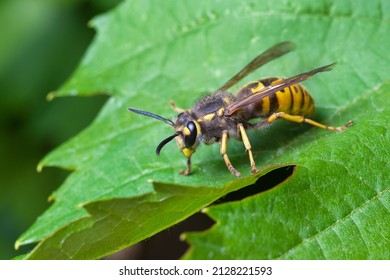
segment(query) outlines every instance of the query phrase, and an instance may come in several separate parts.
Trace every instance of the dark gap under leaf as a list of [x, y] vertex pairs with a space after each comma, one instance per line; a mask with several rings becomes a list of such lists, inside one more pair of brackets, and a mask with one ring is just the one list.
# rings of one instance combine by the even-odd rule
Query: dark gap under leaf
[[278, 185], [286, 180], [294, 173], [296, 165], [289, 165], [291, 166], [286, 166], [273, 170], [265, 175], [260, 177], [257, 181], [253, 184], [230, 193], [218, 200], [215, 204], [217, 204], [241, 200], [247, 197], [255, 195], [268, 190]]

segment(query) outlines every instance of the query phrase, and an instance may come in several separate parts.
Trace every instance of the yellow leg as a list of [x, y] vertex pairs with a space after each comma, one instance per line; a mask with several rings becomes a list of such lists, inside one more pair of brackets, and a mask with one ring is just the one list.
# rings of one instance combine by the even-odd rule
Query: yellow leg
[[188, 176], [190, 174], [191, 170], [191, 160], [189, 157], [187, 160], [186, 170], [180, 170], [179, 173], [183, 175]]
[[257, 171], [255, 163], [251, 149], [251, 145], [248, 137], [244, 128], [242, 124], [240, 122], [237, 127], [240, 134], [241, 134], [241, 138], [245, 146], [246, 151], [248, 152], [251, 166], [251, 169], [252, 173], [256, 173]]
[[353, 122], [352, 121], [348, 121], [344, 126], [339, 127], [327, 126], [302, 116], [296, 115], [292, 115], [282, 112], [276, 112], [278, 113], [274, 113], [270, 116], [264, 121], [257, 124], [253, 127], [260, 127], [271, 123], [277, 119], [280, 118], [293, 122], [300, 123], [307, 123], [314, 126], [324, 129], [334, 131], [342, 131], [344, 130], [353, 124]]
[[176, 106], [174, 102], [171, 100], [170, 99], [169, 103], [171, 107], [174, 111], [178, 113], [182, 113], [186, 111], [188, 110], [186, 110]]
[[227, 167], [232, 174], [237, 177], [240, 177], [241, 174], [233, 167], [231, 163], [227, 154], [227, 150], [228, 134], [226, 130], [225, 129], [222, 133], [222, 136], [220, 144], [220, 153], [224, 160]]

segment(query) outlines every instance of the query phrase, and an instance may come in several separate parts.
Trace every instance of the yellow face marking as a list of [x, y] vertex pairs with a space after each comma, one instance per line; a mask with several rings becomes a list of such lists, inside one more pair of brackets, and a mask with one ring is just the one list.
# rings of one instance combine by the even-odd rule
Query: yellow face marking
[[187, 136], [191, 134], [190, 130], [186, 127], [184, 127], [183, 132], [183, 134]]
[[222, 99], [224, 100], [223, 101], [228, 104], [232, 103], [231, 102], [230, 98], [226, 97]]
[[183, 148], [182, 151], [184, 155], [188, 158], [192, 157], [191, 156], [194, 152], [194, 150], [186, 148]]
[[199, 121], [194, 121], [195, 125], [196, 125], [197, 133], [200, 134], [201, 132], [201, 128], [198, 122]]
[[223, 108], [218, 109], [217, 114], [219, 117], [222, 117], [224, 113], [225, 109], [226, 108], [221, 107]]

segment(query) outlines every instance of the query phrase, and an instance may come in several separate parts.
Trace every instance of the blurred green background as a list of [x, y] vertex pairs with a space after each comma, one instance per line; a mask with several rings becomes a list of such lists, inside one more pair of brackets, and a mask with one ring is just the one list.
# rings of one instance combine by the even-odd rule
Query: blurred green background
[[94, 36], [94, 31], [87, 26], [89, 20], [94, 16], [110, 9], [122, 1], [116, 0], [0, 0], [0, 32], [1, 36], [0, 53], [0, 124], [1, 128], [0, 143], [0, 259], [8, 259], [26, 252], [31, 248], [23, 247], [17, 251], [14, 250], [14, 242], [49, 205], [47, 198], [61, 183], [69, 172], [55, 168], [45, 168], [42, 173], [36, 173], [36, 166], [43, 156], [87, 126], [92, 121], [107, 98], [102, 96], [86, 98], [58, 98], [50, 102], [46, 101], [46, 95], [60, 87], [74, 70]]

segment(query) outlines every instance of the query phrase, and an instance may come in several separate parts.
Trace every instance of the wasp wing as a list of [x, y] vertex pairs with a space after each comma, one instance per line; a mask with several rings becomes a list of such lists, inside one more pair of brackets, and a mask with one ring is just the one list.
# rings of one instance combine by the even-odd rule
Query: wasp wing
[[232, 86], [256, 69], [273, 60], [291, 51], [295, 48], [295, 44], [291, 42], [287, 41], [278, 44], [270, 48], [259, 55], [255, 58], [247, 65], [233, 77], [217, 90], [221, 91], [225, 91]]
[[238, 110], [253, 103], [257, 102], [266, 97], [272, 94], [285, 88], [301, 82], [320, 72], [328, 71], [332, 70], [335, 63], [331, 63], [333, 64], [326, 65], [312, 70], [308, 72], [302, 73], [292, 77], [284, 79], [279, 83], [273, 84], [263, 88], [257, 92], [253, 94], [242, 99], [232, 103], [226, 108], [225, 113], [226, 116], [229, 116], [233, 114]]

